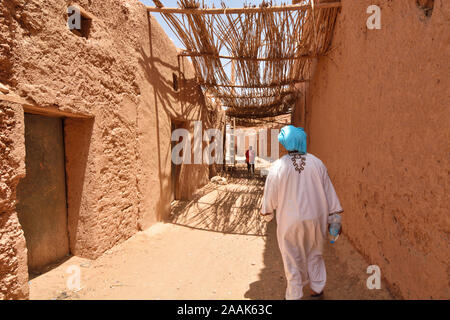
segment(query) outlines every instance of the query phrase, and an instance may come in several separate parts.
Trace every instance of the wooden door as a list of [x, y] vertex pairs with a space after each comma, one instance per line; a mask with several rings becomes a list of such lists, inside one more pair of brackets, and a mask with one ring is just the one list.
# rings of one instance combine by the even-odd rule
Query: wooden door
[[61, 259], [69, 254], [69, 248], [67, 216], [65, 167], [63, 128], [63, 119], [30, 114], [25, 114], [26, 176], [19, 184], [17, 192], [18, 199], [17, 210], [20, 222], [24, 231], [28, 252], [28, 266], [31, 273], [40, 272], [48, 265]]

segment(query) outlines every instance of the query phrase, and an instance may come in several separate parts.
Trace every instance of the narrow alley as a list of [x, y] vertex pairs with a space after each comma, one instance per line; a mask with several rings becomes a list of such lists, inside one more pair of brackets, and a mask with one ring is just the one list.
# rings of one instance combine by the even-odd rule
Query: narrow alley
[[[30, 299], [126, 299], [284, 299], [285, 280], [282, 262], [277, 243], [275, 219], [267, 225], [259, 215], [264, 181], [258, 177], [247, 178], [245, 173], [235, 177], [228, 177], [226, 184], [210, 183], [198, 191], [192, 201], [173, 201], [171, 221], [166, 223], [158, 223], [108, 251], [94, 261], [73, 256], [50, 271], [31, 280], [30, 287]], [[325, 255], [328, 280], [325, 292], [325, 299], [392, 299], [383, 282], [380, 290], [369, 290], [365, 284], [369, 275], [365, 272], [368, 266], [362, 256], [356, 252], [344, 235], [334, 245], [326, 244]], [[67, 290], [67, 282], [71, 275], [73, 265], [79, 266], [81, 280], [79, 290]], [[305, 299], [310, 295], [305, 287]]]
[[29, 0], [0, 0], [0, 300], [148, 300], [250, 300], [292, 300], [318, 298], [333, 300], [449, 300], [450, 294], [449, 90], [448, 41], [450, 0], [393, 1], [389, 0], [228, 0], [105, 0], [101, 1]]

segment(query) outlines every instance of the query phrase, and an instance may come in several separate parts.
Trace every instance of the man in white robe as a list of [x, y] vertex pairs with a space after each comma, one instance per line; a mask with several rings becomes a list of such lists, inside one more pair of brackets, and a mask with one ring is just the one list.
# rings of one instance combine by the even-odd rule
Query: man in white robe
[[326, 274], [325, 265], [322, 255], [322, 248], [326, 235], [329, 216], [343, 211], [325, 166], [320, 159], [306, 152], [306, 134], [303, 129], [292, 126], [282, 128], [279, 137], [280, 142], [290, 153], [275, 161], [269, 171], [266, 181], [261, 213], [268, 222], [272, 219], [276, 209], [277, 233], [277, 238], [283, 261], [287, 281], [286, 300], [292, 300], [301, 299], [303, 295], [303, 287], [309, 282], [313, 298], [322, 296], [326, 281]]

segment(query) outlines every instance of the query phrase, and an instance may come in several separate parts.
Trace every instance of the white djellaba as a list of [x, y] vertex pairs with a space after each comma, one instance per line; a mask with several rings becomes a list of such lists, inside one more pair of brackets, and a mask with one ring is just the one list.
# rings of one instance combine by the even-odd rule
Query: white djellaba
[[326, 272], [325, 265], [322, 255], [324, 242], [326, 238], [328, 219], [329, 215], [342, 212], [342, 208], [325, 166], [320, 159], [309, 153], [290, 153], [277, 160], [271, 167], [266, 180], [262, 204], [261, 213], [266, 221], [270, 221], [274, 216], [274, 210], [276, 210], [277, 232], [277, 238], [283, 261], [287, 282], [286, 299], [290, 300], [303, 298], [303, 287], [309, 282], [311, 289], [317, 293], [321, 293], [325, 287], [326, 279]]

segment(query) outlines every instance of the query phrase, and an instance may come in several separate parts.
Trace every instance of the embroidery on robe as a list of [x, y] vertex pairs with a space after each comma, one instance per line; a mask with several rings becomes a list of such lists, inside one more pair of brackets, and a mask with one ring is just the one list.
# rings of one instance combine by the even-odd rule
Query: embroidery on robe
[[[302, 154], [296, 153], [292, 153], [294, 154], [290, 154], [292, 163], [293, 163], [295, 170], [300, 174], [304, 169], [304, 167], [306, 163], [306, 156], [305, 158]], [[300, 165], [298, 164], [297, 160], [301, 160]]]

